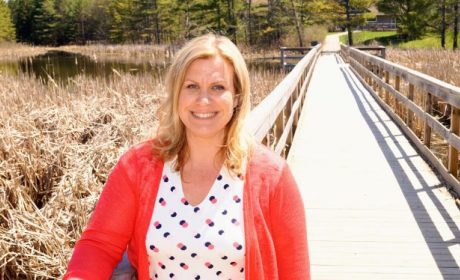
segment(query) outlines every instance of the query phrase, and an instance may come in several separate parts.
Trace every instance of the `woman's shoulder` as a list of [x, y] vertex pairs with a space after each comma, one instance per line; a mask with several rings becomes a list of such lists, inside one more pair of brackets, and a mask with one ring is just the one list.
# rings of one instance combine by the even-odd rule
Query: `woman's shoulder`
[[137, 163], [143, 163], [158, 164], [162, 162], [161, 158], [160, 158], [158, 153], [155, 152], [154, 145], [154, 139], [150, 139], [145, 141], [138, 143], [130, 147], [121, 157], [120, 161], [125, 162], [130, 164]]
[[284, 158], [283, 158], [270, 149], [266, 146], [262, 144], [255, 144], [252, 150], [252, 152], [250, 156], [250, 161], [256, 163], [258, 163], [263, 162], [264, 164], [273, 165], [283, 165], [285, 162]]
[[261, 144], [255, 144], [250, 155], [249, 160], [249, 166], [252, 172], [263, 173], [274, 176], [278, 175], [282, 170], [287, 162], [282, 157], [278, 155], [267, 147]]

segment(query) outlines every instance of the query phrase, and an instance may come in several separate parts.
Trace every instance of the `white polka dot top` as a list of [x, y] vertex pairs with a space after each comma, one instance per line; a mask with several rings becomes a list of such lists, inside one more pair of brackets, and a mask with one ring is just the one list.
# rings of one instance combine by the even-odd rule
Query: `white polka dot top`
[[195, 206], [188, 203], [184, 196], [179, 172], [175, 172], [172, 166], [174, 162], [170, 161], [165, 163], [155, 205], [146, 239], [146, 243], [149, 260], [149, 270], [151, 279], [189, 279], [193, 280], [204, 279], [244, 279], [245, 246], [244, 241], [243, 206], [243, 178], [232, 177], [224, 166], [206, 197], [202, 202]]

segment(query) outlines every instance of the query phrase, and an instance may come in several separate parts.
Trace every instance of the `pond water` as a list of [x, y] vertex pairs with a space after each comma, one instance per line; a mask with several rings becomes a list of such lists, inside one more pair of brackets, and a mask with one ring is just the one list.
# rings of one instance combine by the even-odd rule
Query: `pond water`
[[[88, 56], [80, 54], [58, 51], [51, 51], [45, 54], [21, 59], [16, 61], [0, 62], [0, 74], [18, 74], [22, 73], [34, 76], [45, 81], [52, 79], [59, 83], [67, 83], [69, 79], [77, 75], [86, 75], [94, 77], [103, 77], [107, 78], [116, 75], [124, 73], [139, 74], [151, 74], [160, 77], [163, 75], [169, 63], [163, 61], [159, 62], [144, 62], [115, 59], [97, 61]], [[248, 63], [248, 67], [252, 70], [259, 71], [266, 70], [278, 72], [281, 71], [277, 60], [255, 60]]]

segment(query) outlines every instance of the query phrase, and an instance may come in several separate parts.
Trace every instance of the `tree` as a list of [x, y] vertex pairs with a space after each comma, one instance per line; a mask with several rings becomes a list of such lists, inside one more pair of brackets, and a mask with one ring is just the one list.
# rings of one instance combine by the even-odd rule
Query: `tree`
[[281, 4], [279, 0], [268, 0], [268, 16], [267, 14], [268, 22], [268, 27], [265, 31], [268, 36], [269, 43], [272, 44], [276, 44], [280, 41], [281, 37]]
[[[326, 4], [337, 0], [267, 0], [263, 1], [243, 0], [7, 0], [16, 28], [16, 37], [18, 41], [36, 44], [47, 44], [56, 45], [74, 43], [83, 44], [89, 41], [120, 43], [162, 43], [179, 42], [204, 33], [213, 32], [230, 37], [235, 43], [243, 41], [251, 45], [279, 45], [283, 37], [295, 35], [301, 45], [305, 44], [302, 40], [304, 27], [314, 23], [324, 22], [323, 17], [315, 12], [331, 5]], [[329, 8], [328, 17], [337, 9]], [[371, 1], [369, 0], [349, 0], [353, 1]]]
[[446, 39], [446, 0], [441, 0], [440, 2], [441, 8], [440, 6], [441, 14], [441, 47], [445, 49]]
[[336, 12], [341, 9], [340, 3], [336, 1], [324, 0], [301, 0], [300, 16], [300, 20], [303, 26], [307, 26], [315, 24], [330, 24], [334, 22], [337, 22], [341, 15]]
[[252, 45], [253, 44], [252, 31], [252, 20], [251, 16], [252, 0], [248, 0], [246, 4], [246, 22], [247, 26], [246, 31], [247, 32], [245, 38], [246, 36], [246, 44]]
[[344, 0], [345, 9], [346, 19], [346, 26], [348, 38], [348, 45], [353, 46], [353, 40], [351, 26], [351, 10], [350, 1], [348, 0]]
[[353, 29], [363, 24], [368, 16], [369, 15], [368, 10], [370, 6], [374, 4], [375, 0], [336, 0], [329, 4], [333, 11], [335, 11], [334, 14], [335, 18], [333, 20], [335, 24], [341, 26], [345, 26], [347, 30], [348, 34], [348, 44], [353, 46], [353, 42], [352, 33]]
[[303, 43], [301, 31], [301, 27], [300, 22], [297, 11], [297, 8], [294, 2], [294, 0], [290, 0], [290, 1], [292, 8], [293, 13], [293, 17], [295, 24], [297, 36], [298, 38], [299, 46], [302, 47], [304, 46]]
[[236, 11], [235, 0], [227, 0], [227, 19], [228, 25], [226, 34], [232, 39], [235, 44], [237, 43], [237, 33], [236, 35], [237, 27], [237, 20], [235, 14]]
[[453, 20], [453, 48], [454, 50], [458, 48], [458, 37], [459, 13], [459, 8], [460, 2], [459, 0], [455, 0], [453, 4], [454, 13]]
[[110, 40], [115, 43], [129, 42], [132, 43], [137, 42], [139, 39], [135, 22], [136, 22], [135, 14], [136, 12], [136, 2], [129, 0], [110, 0], [109, 3], [110, 24], [109, 35]]
[[33, 41], [31, 36], [33, 23], [33, 16], [32, 14], [34, 5], [33, 0], [13, 0], [8, 2], [11, 9], [14, 24], [16, 28], [16, 39], [19, 41], [32, 43]]
[[0, 0], [0, 41], [15, 41], [15, 29], [12, 20], [10, 8], [8, 7], [7, 3], [2, 0]]
[[61, 16], [57, 12], [55, 8], [55, 4], [54, 0], [35, 0], [32, 14], [33, 18], [32, 34], [32, 38], [35, 42], [39, 44], [52, 45], [58, 45], [59, 23]]
[[418, 39], [424, 34], [425, 34], [430, 23], [436, 15], [436, 6], [435, 8], [436, 1], [428, 0], [408, 0], [404, 1], [396, 0], [379, 0], [378, 5], [379, 10], [388, 14], [394, 15], [398, 23], [399, 31], [404, 38], [409, 39]]

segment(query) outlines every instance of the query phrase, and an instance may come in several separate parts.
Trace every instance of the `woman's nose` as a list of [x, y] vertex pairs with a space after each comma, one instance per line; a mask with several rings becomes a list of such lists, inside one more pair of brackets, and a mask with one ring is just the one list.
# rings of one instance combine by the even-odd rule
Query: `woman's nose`
[[201, 103], [207, 104], [211, 102], [210, 101], [211, 96], [207, 89], [202, 89], [201, 88], [200, 93], [198, 96], [198, 102]]

